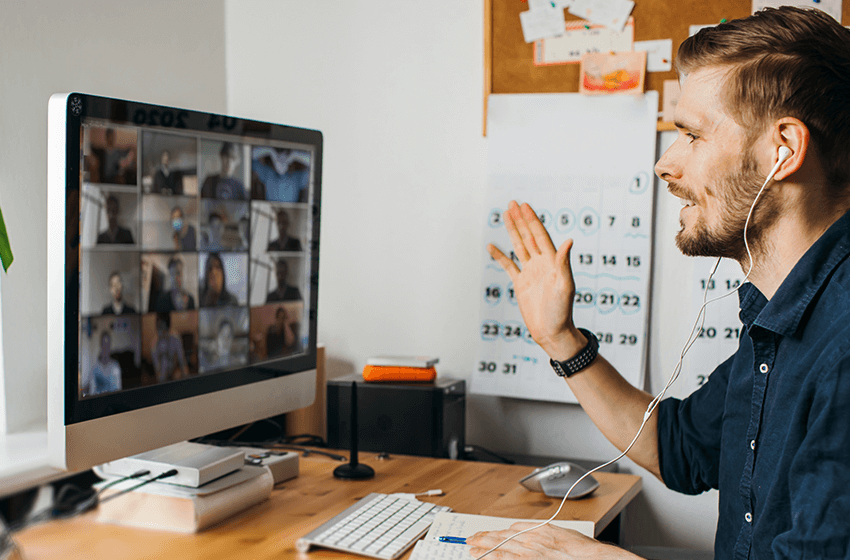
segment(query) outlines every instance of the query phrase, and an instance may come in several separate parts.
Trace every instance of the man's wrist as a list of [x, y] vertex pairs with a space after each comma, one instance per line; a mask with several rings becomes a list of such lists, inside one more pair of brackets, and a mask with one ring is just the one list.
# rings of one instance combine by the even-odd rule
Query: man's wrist
[[568, 360], [575, 356], [586, 346], [588, 342], [587, 338], [574, 326], [555, 337], [550, 338], [540, 343], [541, 348], [548, 354], [550, 358], [556, 361], [561, 361]]

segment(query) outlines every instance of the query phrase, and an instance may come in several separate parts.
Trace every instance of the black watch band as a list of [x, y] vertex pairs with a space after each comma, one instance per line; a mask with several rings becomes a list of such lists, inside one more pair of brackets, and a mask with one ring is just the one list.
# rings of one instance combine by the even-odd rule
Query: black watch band
[[558, 375], [562, 377], [569, 377], [580, 371], [588, 366], [594, 361], [598, 354], [599, 343], [597, 337], [591, 332], [583, 328], [577, 329], [586, 337], [588, 341], [585, 347], [579, 353], [569, 360], [561, 361], [557, 361], [550, 359], [550, 364]]

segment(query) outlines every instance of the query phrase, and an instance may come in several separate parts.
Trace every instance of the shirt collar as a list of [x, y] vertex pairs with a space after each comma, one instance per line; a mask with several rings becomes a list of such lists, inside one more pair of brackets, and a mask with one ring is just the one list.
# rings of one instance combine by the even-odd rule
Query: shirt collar
[[783, 281], [772, 299], [768, 300], [754, 285], [747, 283], [739, 290], [740, 318], [745, 325], [753, 324], [785, 336], [792, 336], [798, 329], [803, 316], [815, 295], [825, 283], [833, 271], [850, 253], [850, 211], [833, 224], [806, 252]]

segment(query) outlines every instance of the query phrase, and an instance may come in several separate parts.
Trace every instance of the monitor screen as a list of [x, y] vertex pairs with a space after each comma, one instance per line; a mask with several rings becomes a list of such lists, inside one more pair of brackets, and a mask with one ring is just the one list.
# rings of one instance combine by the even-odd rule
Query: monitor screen
[[[48, 324], [50, 434], [58, 431], [61, 399], [62, 459], [79, 467], [80, 451], [70, 449], [68, 434], [93, 422], [102, 431], [121, 425], [114, 438], [126, 437], [124, 414], [139, 431], [148, 430], [144, 410], [160, 415], [171, 409], [178, 423], [191, 416], [193, 429], [178, 430], [180, 440], [250, 421], [243, 413], [223, 422], [235, 400], [260, 414], [278, 413], [307, 404], [301, 397], [277, 403], [260, 402], [270, 383], [293, 393], [304, 393], [301, 373], [315, 370], [322, 135], [317, 131], [188, 110], [74, 93], [52, 96], [49, 112], [49, 187]], [[206, 394], [219, 410], [199, 411]], [[172, 442], [149, 437], [148, 448]], [[267, 388], [249, 397], [250, 385]], [[101, 449], [94, 456], [112, 456]]]

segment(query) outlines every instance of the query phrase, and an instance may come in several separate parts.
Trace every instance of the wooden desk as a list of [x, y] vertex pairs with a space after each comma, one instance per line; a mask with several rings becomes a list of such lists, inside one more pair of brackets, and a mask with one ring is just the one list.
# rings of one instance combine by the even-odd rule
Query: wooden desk
[[[237, 559], [269, 560], [323, 558], [365, 558], [314, 548], [306, 555], [295, 552], [296, 540], [369, 493], [420, 492], [438, 488], [445, 492], [445, 496], [422, 499], [449, 506], [456, 512], [508, 517], [545, 519], [555, 511], [560, 500], [530, 492], [518, 485], [518, 480], [532, 471], [532, 467], [402, 456], [379, 461], [370, 453], [360, 453], [361, 461], [376, 469], [376, 477], [366, 481], [341, 481], [333, 478], [332, 471], [339, 463], [317, 455], [300, 459], [300, 477], [279, 484], [268, 500], [202, 533], [190, 535], [136, 529], [95, 523], [92, 512], [75, 520], [58, 521], [31, 528], [16, 536], [26, 560], [53, 559], [110, 559], [152, 558], [188, 560]], [[597, 535], [638, 494], [642, 479], [634, 475], [599, 473], [600, 488], [589, 498], [568, 502], [559, 518], [595, 521]]]

